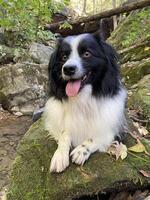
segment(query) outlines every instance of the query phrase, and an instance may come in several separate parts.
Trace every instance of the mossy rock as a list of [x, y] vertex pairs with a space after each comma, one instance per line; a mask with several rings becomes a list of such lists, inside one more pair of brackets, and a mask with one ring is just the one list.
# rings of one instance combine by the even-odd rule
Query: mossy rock
[[143, 59], [149, 58], [150, 56], [150, 37], [148, 41], [148, 38], [147, 41], [140, 44], [126, 49], [122, 51], [118, 52], [120, 56], [120, 60], [122, 64], [123, 63], [134, 61], [139, 61]]
[[145, 117], [148, 121], [146, 125], [150, 132], [150, 74], [145, 76], [138, 82], [138, 84], [136, 86], [136, 91], [134, 91], [132, 96], [130, 98], [128, 103], [129, 107], [136, 109], [141, 108], [142, 108], [143, 112], [143, 113]]
[[150, 36], [149, 29], [150, 31], [150, 14], [149, 16], [150, 10], [150, 6], [144, 9], [138, 10], [135, 12], [131, 12], [131, 14], [127, 17], [126, 17], [124, 21], [120, 23], [115, 31], [114, 31], [109, 39], [110, 43], [118, 50], [122, 49], [127, 48], [133, 45], [138, 44], [144, 41], [149, 40]]
[[13, 62], [13, 63], [27, 61], [31, 61], [30, 55], [28, 54], [28, 50], [23, 48], [16, 47], [14, 48], [3, 45], [0, 45], [0, 65], [1, 65]]
[[129, 62], [127, 63], [122, 65], [121, 70], [122, 77], [124, 77], [124, 81], [127, 87], [133, 86], [132, 85], [137, 83], [140, 79], [144, 77], [145, 75], [150, 74], [150, 58], [146, 58], [148, 59], [144, 59], [140, 61], [134, 62]]
[[[96, 153], [90, 157], [90, 158], [82, 167], [74, 164], [70, 164], [69, 168], [66, 169], [66, 171], [60, 174], [50, 174], [49, 169], [50, 164], [50, 160], [53, 154], [56, 149], [56, 143], [51, 139], [49, 139], [48, 134], [44, 129], [43, 124], [43, 119], [41, 119], [33, 124], [22, 140], [19, 146], [17, 156], [14, 163], [13, 168], [11, 182], [7, 196], [7, 200], [58, 200], [62, 199], [66, 200], [77, 199], [84, 195], [96, 195], [101, 192], [111, 188], [113, 190], [136, 189], [140, 187], [146, 187], [150, 186], [150, 180], [139, 174], [138, 170], [142, 169], [147, 171], [150, 170], [149, 164], [150, 160], [145, 154], [140, 154], [141, 159], [137, 158], [137, 157], [130, 154], [128, 156], [125, 160], [121, 160], [121, 159], [117, 161], [112, 157], [105, 153]], [[128, 137], [127, 142], [129, 146], [134, 145], [134, 140]]]

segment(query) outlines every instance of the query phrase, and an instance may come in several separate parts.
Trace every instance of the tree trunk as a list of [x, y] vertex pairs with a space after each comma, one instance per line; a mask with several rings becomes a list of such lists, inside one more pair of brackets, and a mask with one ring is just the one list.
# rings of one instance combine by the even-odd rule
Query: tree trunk
[[83, 5], [83, 9], [82, 13], [85, 14], [86, 14], [86, 10], [87, 0], [84, 0]]
[[96, 0], [93, 0], [93, 14], [96, 14]]
[[[45, 26], [45, 30], [49, 30], [53, 32], [54, 33], [59, 33], [63, 35], [63, 36], [70, 35], [78, 34], [86, 32], [93, 32], [97, 30], [98, 28], [98, 26], [97, 25], [100, 19], [107, 18], [116, 15], [132, 11], [133, 10], [140, 9], [145, 7], [150, 6], [150, 0], [144, 0], [136, 2], [135, 2], [116, 8], [106, 11], [90, 16], [81, 18], [77, 21], [67, 21], [72, 25], [72, 29], [69, 28], [63, 29], [58, 28], [64, 23], [64, 21], [58, 22], [60, 23], [49, 24]], [[92, 23], [93, 27], [90, 26], [90, 23]]]
[[[117, 16], [115, 14], [113, 17], [113, 24], [114, 28], [113, 26], [114, 30], [117, 28]], [[112, 5], [115, 10], [116, 7], [116, 0], [112, 0]]]

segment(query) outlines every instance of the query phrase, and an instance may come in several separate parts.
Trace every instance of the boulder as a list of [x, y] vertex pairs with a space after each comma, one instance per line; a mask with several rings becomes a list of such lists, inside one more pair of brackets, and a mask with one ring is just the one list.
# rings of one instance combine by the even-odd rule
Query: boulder
[[[150, 40], [149, 29], [150, 31], [150, 17], [149, 13], [150, 11], [150, 7], [148, 7], [143, 9], [142, 9], [135, 12], [131, 12], [118, 26], [116, 30], [112, 33], [110, 38], [109, 39], [110, 43], [118, 50], [123, 50], [121, 49], [129, 48], [132, 46], [140, 46], [142, 42], [144, 46], [146, 44], [144, 43]], [[138, 55], [140, 55], [139, 53]], [[138, 51], [137, 52], [138, 54]]]
[[[56, 149], [56, 142], [52, 140], [44, 129], [43, 124], [43, 118], [42, 118], [33, 124], [22, 140], [18, 148], [17, 156], [14, 163], [13, 168], [11, 182], [7, 196], [7, 200], [58, 200], [62, 199], [64, 200], [83, 199], [98, 199], [100, 194], [104, 194], [108, 191], [136, 190], [140, 188], [150, 187], [150, 180], [139, 173], [139, 170], [149, 170], [149, 166], [150, 158], [143, 153], [137, 155], [133, 153], [129, 154], [126, 159], [117, 161], [111, 156], [106, 153], [94, 153], [82, 167], [71, 163], [69, 167], [61, 174], [51, 174], [49, 171], [50, 161], [54, 152]], [[126, 139], [127, 146], [131, 146], [136, 142], [128, 136]], [[150, 149], [147, 149], [148, 152]]]
[[31, 59], [29, 55], [28, 54], [28, 50], [24, 48], [16, 47], [11, 47], [4, 45], [0, 45], [0, 67], [5, 64], [12, 63], [23, 62], [29, 60], [27, 61], [31, 61]]
[[46, 46], [42, 44], [36, 43], [35, 42], [31, 44], [29, 51], [29, 53], [34, 62], [38, 64], [48, 64], [49, 62], [50, 57], [53, 51], [53, 48], [52, 48], [48, 46]]
[[118, 51], [118, 52], [120, 56], [121, 63], [123, 63], [135, 61], [141, 61], [143, 59], [149, 58], [150, 56], [150, 38], [147, 38], [147, 41], [141, 43], [137, 45], [132, 46], [128, 48]]
[[150, 74], [150, 58], [146, 58], [148, 59], [144, 59], [140, 61], [134, 61], [125, 63], [121, 65], [121, 73], [124, 80], [125, 84], [128, 88], [137, 83], [144, 76], [148, 74]]
[[0, 70], [0, 103], [2, 104], [3, 108], [7, 109], [15, 113], [16, 112], [21, 112], [22, 114], [26, 114], [31, 115], [35, 109], [38, 109], [44, 105], [46, 99], [47, 87], [47, 79], [48, 81], [47, 72], [47, 65], [43, 64], [25, 63], [18, 63], [16, 64], [9, 64], [1, 67]]
[[133, 87], [134, 90], [132, 95], [129, 100], [128, 104], [130, 108], [139, 109], [140, 107], [143, 111], [143, 113], [148, 122], [147, 123], [146, 125], [150, 132], [150, 74], [149, 74], [145, 76]]

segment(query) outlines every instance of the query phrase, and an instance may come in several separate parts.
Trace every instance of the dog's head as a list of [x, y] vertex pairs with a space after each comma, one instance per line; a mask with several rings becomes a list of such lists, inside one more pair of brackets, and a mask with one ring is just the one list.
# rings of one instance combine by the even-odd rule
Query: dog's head
[[56, 49], [54, 53], [52, 54], [49, 65], [50, 90], [50, 94], [55, 96], [55, 97], [60, 99], [64, 98], [68, 96], [76, 96], [82, 89], [86, 84], [92, 84], [93, 94], [98, 95], [111, 95], [115, 94], [118, 89], [119, 81], [118, 76], [119, 78], [118, 68], [116, 62], [116, 56], [114, 51], [111, 46], [101, 40], [98, 35], [88, 34], [82, 34], [75, 36], [69, 36], [65, 38], [60, 38]]

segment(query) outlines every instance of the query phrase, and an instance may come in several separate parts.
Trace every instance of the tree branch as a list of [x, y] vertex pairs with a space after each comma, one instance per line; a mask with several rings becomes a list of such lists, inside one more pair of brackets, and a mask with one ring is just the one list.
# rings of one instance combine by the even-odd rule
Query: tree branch
[[[76, 34], [87, 32], [92, 32], [96, 31], [99, 27], [98, 28], [99, 23], [98, 23], [100, 19], [111, 17], [115, 15], [116, 15], [129, 12], [133, 10], [140, 9], [144, 7], [150, 6], [150, 0], [141, 0], [134, 2], [133, 2], [122, 7], [118, 7], [113, 9], [102, 12], [91, 16], [80, 18], [79, 20], [75, 21], [67, 21], [72, 25], [72, 29], [67, 28], [63, 29], [58, 28], [66, 21], [60, 21], [62, 22], [50, 24], [45, 26], [45, 30], [49, 30], [53, 32], [54, 33], [59, 33], [63, 35], [64, 36], [71, 34], [73, 35]], [[91, 27], [91, 23], [92, 25], [94, 27]], [[90, 22], [90, 26], [89, 24]]]

